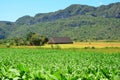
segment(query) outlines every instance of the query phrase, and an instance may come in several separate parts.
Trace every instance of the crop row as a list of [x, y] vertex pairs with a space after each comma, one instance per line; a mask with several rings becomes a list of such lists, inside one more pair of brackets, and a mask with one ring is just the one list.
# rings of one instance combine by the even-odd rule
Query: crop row
[[117, 53], [116, 54], [113, 50], [113, 53], [100, 52], [87, 50], [80, 50], [70, 49], [66, 50], [44, 49], [0, 49], [0, 80], [10, 79], [13, 80], [19, 79], [26, 80], [119, 80], [120, 78], [120, 56], [119, 52]]

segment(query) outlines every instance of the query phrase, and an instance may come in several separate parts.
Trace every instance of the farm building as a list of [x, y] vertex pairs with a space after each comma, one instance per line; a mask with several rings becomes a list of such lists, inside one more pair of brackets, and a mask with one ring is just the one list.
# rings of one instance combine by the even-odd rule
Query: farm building
[[68, 37], [52, 37], [54, 38], [50, 38], [48, 42], [48, 44], [73, 44], [73, 41]]

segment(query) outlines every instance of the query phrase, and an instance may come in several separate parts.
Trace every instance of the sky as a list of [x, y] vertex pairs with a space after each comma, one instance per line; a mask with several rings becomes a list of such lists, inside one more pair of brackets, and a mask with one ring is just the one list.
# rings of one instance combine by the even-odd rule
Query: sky
[[97, 7], [101, 5], [107, 5], [111, 3], [118, 2], [120, 2], [120, 0], [0, 0], [0, 21], [10, 21], [14, 22], [15, 21], [19, 18], [26, 15], [35, 16], [35, 14], [41, 13], [45, 13], [52, 12], [62, 9], [64, 9], [69, 6], [73, 4], [77, 4], [88, 5]]

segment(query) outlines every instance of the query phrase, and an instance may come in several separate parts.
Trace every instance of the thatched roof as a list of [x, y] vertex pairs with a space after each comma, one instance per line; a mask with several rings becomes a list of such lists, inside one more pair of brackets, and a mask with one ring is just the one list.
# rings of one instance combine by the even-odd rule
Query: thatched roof
[[48, 44], [69, 44], [74, 42], [68, 37], [52, 37], [54, 38], [50, 38], [48, 42]]

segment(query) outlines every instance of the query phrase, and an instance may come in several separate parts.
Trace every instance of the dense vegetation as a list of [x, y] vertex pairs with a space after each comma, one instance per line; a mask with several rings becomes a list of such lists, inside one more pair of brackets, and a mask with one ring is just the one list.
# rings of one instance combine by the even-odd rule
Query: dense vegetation
[[0, 79], [3, 80], [8, 80], [6, 79], [13, 80], [18, 80], [16, 79], [23, 80], [79, 80], [119, 80], [120, 78], [120, 53], [119, 49], [77, 49], [69, 49], [65, 50], [53, 49], [14, 49], [9, 48], [5, 49], [0, 49]]
[[6, 45], [6, 47], [17, 46], [42, 46], [48, 42], [48, 38], [44, 36], [38, 34], [36, 33], [30, 32], [25, 36], [27, 37], [22, 38], [24, 37], [15, 37], [11, 39], [1, 40], [0, 41], [0, 45]]
[[40, 23], [35, 25], [29, 26], [31, 27], [27, 26], [28, 27], [24, 26], [20, 27], [20, 28], [12, 33], [12, 35], [20, 36], [20, 35], [24, 36], [24, 31], [31, 31], [35, 32], [39, 34], [46, 35], [48, 37], [61, 36], [70, 37], [74, 40], [78, 40], [82, 41], [89, 40], [120, 40], [120, 19], [108, 18], [110, 19], [106, 18], [98, 17], [94, 17], [87, 15], [89, 16], [78, 16], [80, 15], [73, 17], [65, 19], [59, 20], [52, 22], [48, 22]]
[[34, 32], [44, 36], [50, 37], [59, 36], [63, 36], [70, 37], [74, 40], [84, 41], [93, 40], [120, 40], [120, 4], [119, 2], [117, 3], [113, 3], [109, 5], [103, 5], [99, 7], [95, 7], [84, 5], [75, 4], [70, 6], [63, 10], [60, 10], [55, 12], [38, 14], [33, 17], [29, 16], [24, 16], [20, 18], [15, 22], [1, 21], [0, 24], [0, 39], [12, 38], [17, 37], [24, 37], [24, 39], [29, 32]]

